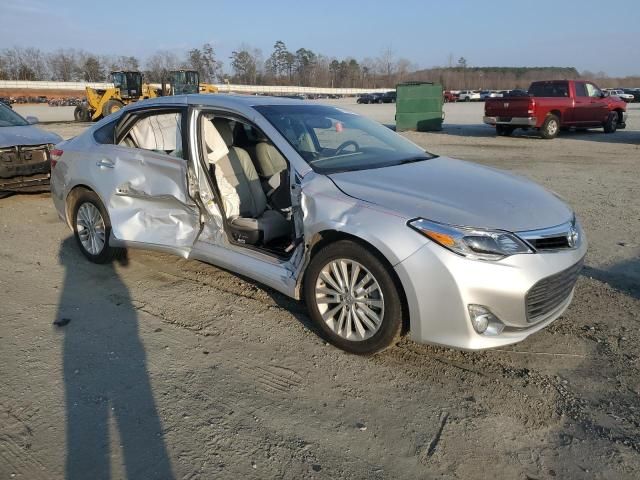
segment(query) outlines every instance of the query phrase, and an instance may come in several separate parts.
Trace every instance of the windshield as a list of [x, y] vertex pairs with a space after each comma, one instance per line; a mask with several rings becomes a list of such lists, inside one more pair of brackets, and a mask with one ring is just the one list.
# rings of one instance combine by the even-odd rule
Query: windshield
[[317, 105], [274, 105], [255, 107], [288, 141], [304, 160], [316, 171], [322, 173], [331, 173], [378, 168], [434, 158], [433, 156], [383, 125], [339, 108]]
[[0, 102], [0, 127], [23, 126], [29, 125], [27, 121], [20, 116], [11, 109]]

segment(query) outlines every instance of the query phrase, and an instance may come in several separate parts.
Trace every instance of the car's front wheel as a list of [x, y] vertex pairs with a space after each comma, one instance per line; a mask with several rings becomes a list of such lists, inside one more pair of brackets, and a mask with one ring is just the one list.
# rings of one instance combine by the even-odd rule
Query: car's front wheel
[[109, 246], [109, 239], [111, 231], [111, 224], [107, 213], [98, 195], [91, 191], [86, 190], [79, 194], [75, 200], [72, 214], [74, 235], [77, 243], [80, 249], [87, 259], [95, 263], [101, 264], [109, 262], [123, 250]]
[[607, 120], [604, 125], [604, 132], [607, 133], [613, 133], [617, 130], [618, 124], [618, 113], [614, 111], [613, 111], [609, 113]]
[[311, 318], [329, 342], [347, 352], [359, 354], [372, 354], [383, 350], [395, 342], [401, 334], [403, 321], [403, 312], [400, 292], [392, 274], [386, 264], [360, 244], [346, 239], [328, 245], [318, 252], [312, 259], [306, 273], [304, 287], [304, 296]]

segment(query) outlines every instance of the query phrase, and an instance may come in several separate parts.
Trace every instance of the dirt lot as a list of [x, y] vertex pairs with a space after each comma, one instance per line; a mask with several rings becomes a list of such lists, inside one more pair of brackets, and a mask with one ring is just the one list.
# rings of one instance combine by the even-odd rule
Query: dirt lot
[[[99, 267], [84, 261], [46, 195], [11, 197], [0, 202], [0, 478], [44, 479], [153, 478], [336, 478], [543, 479], [560, 478], [633, 479], [640, 469], [640, 110], [634, 105], [628, 129], [614, 134], [570, 133], [550, 142], [524, 136], [497, 138], [480, 122], [481, 105], [447, 105], [448, 124], [443, 133], [412, 133], [407, 136], [431, 151], [504, 168], [541, 182], [567, 199], [582, 219], [591, 248], [571, 306], [565, 316], [548, 328], [513, 347], [471, 354], [404, 341], [379, 356], [364, 358], [348, 355], [324, 344], [315, 334], [302, 305], [248, 280], [204, 264], [155, 253], [130, 250], [127, 262]], [[340, 102], [386, 123], [393, 120], [392, 106], [358, 105]], [[45, 127], [68, 137], [83, 126], [51, 123]], [[71, 320], [65, 327], [51, 324], [60, 319]]]

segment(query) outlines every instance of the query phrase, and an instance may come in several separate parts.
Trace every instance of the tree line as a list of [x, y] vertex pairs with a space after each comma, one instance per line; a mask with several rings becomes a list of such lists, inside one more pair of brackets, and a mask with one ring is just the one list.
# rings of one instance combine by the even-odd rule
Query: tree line
[[223, 61], [210, 43], [190, 50], [181, 55], [168, 51], [158, 51], [144, 60], [134, 56], [112, 55], [100, 55], [82, 50], [62, 49], [49, 53], [33, 47], [16, 47], [0, 50], [0, 80], [33, 80], [105, 82], [109, 80], [109, 72], [121, 70], [137, 70], [145, 73], [145, 80], [152, 83], [161, 82], [166, 71], [178, 69], [191, 69], [199, 71], [201, 81], [209, 83], [225, 82], [247, 84], [288, 85], [332, 87], [373, 88], [391, 86], [405, 80], [410, 72], [416, 68], [405, 58], [396, 58], [392, 49], [386, 49], [377, 57], [368, 57], [360, 60], [350, 57], [339, 59], [321, 54], [306, 48], [290, 50], [283, 41], [277, 41], [266, 59], [261, 50], [244, 45], [231, 53], [226, 69]]
[[35, 80], [109, 82], [109, 72], [121, 70], [136, 70], [144, 72], [146, 82], [160, 83], [168, 70], [191, 69], [199, 71], [201, 81], [209, 83], [235, 83], [253, 85], [285, 85], [327, 87], [370, 88], [392, 87], [404, 81], [430, 81], [440, 83], [448, 90], [475, 89], [503, 89], [526, 88], [532, 80], [588, 78], [605, 87], [640, 87], [640, 77], [617, 78], [608, 76], [603, 72], [579, 72], [572, 67], [472, 67], [463, 56], [455, 62], [451, 53], [446, 66], [419, 70], [407, 58], [397, 58], [392, 48], [386, 48], [377, 57], [366, 57], [359, 60], [353, 57], [335, 58], [305, 48], [289, 49], [284, 41], [278, 40], [266, 58], [261, 50], [244, 44], [232, 52], [227, 64], [220, 58], [212, 45], [208, 43], [180, 54], [169, 51], [158, 51], [143, 60], [135, 56], [113, 55], [100, 55], [82, 50], [65, 49], [49, 52], [30, 47], [14, 47], [0, 50], [0, 80]]

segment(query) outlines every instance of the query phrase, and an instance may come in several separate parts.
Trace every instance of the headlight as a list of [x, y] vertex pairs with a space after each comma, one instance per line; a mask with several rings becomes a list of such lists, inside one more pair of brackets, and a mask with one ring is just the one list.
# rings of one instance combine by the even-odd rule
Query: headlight
[[473, 259], [496, 261], [511, 255], [533, 253], [529, 246], [513, 234], [505, 231], [452, 226], [423, 219], [418, 219], [408, 222], [410, 227], [442, 246], [458, 254]]

